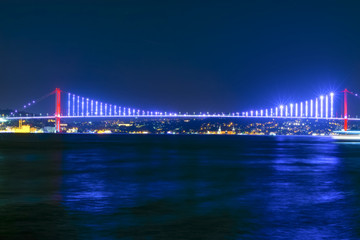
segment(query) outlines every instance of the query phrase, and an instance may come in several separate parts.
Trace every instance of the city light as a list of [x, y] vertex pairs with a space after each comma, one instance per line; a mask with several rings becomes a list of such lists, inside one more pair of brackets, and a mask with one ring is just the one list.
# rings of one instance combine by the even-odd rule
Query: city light
[[300, 116], [302, 119], [303, 115], [303, 102], [300, 102]]
[[298, 103], [296, 103], [295, 106], [295, 117], [298, 117]]
[[318, 98], [316, 98], [315, 103], [315, 117], [318, 118]]
[[280, 117], [283, 117], [283, 110], [284, 106], [282, 105], [280, 105]]
[[305, 117], [308, 117], [309, 113], [308, 115], [308, 101], [305, 101]]
[[315, 116], [313, 114], [313, 101], [311, 98], [310, 103], [310, 117], [311, 117]]
[[290, 117], [293, 117], [293, 105], [291, 102], [290, 107]]

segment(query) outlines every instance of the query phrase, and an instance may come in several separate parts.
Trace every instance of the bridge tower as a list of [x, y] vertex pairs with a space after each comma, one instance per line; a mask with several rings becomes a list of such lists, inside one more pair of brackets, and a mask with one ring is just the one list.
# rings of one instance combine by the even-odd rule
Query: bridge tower
[[344, 131], [347, 131], [348, 125], [347, 107], [347, 93], [352, 93], [346, 89], [342, 92], [344, 93]]
[[61, 92], [59, 88], [56, 88], [55, 91], [55, 129], [56, 133], [59, 133], [60, 131], [60, 127], [61, 109]]

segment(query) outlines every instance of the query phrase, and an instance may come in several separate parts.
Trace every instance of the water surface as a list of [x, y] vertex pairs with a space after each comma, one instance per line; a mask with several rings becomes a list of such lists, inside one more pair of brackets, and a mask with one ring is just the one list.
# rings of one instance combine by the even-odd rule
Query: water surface
[[1, 134], [0, 142], [0, 239], [292, 239], [360, 239], [360, 143], [338, 143], [327, 137], [208, 136], [126, 135], [25, 135]]

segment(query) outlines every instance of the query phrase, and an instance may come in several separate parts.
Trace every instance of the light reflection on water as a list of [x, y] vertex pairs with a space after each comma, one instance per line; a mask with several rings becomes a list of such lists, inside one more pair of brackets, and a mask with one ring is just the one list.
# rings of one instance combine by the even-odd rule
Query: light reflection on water
[[36, 239], [245, 239], [359, 239], [358, 214], [360, 207], [360, 148], [355, 144], [333, 142], [332, 138], [316, 137], [189, 136], [144, 136], [112, 135], [104, 136], [70, 135], [42, 137], [8, 135], [9, 139], [0, 143], [0, 219], [7, 219], [0, 227], [0, 237], [15, 238], [32, 237]]

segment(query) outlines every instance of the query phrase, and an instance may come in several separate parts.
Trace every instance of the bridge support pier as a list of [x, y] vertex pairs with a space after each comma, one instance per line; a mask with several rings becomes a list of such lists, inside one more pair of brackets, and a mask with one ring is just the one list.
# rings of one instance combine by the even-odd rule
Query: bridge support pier
[[56, 88], [55, 91], [55, 132], [58, 133], [60, 132], [60, 127], [61, 109], [61, 92], [59, 88]]

